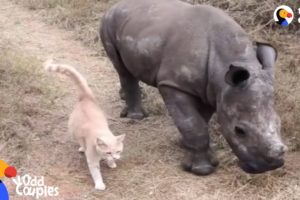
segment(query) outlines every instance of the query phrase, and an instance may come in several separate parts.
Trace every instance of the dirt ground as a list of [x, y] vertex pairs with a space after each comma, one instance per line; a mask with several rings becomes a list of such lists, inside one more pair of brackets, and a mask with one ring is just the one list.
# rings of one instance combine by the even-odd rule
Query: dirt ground
[[[177, 200], [250, 199], [270, 199], [274, 200], [285, 199], [300, 199], [300, 152], [289, 152], [286, 157], [286, 164], [284, 168], [263, 174], [257, 175], [246, 174], [237, 167], [233, 156], [227, 149], [217, 148], [218, 154], [221, 159], [220, 166], [215, 174], [205, 177], [198, 177], [181, 170], [179, 163], [183, 155], [178, 143], [180, 135], [165, 111], [150, 114], [148, 118], [142, 121], [135, 121], [118, 118], [123, 104], [119, 99], [118, 92], [119, 86], [116, 74], [107, 58], [84, 46], [80, 41], [76, 41], [72, 32], [65, 31], [46, 24], [40, 19], [40, 15], [33, 11], [29, 11], [18, 5], [13, 4], [8, 0], [0, 0], [0, 45], [5, 41], [12, 48], [22, 52], [27, 56], [37, 58], [37, 66], [49, 56], [76, 66], [87, 78], [98, 99], [99, 104], [107, 114], [113, 132], [118, 135], [126, 132], [125, 151], [117, 169], [109, 169], [103, 164], [102, 173], [108, 189], [102, 192], [93, 190], [93, 183], [89, 173], [84, 156], [77, 152], [78, 146], [66, 132], [68, 115], [76, 98], [76, 94], [69, 80], [51, 74], [44, 84], [55, 85], [64, 89], [54, 97], [52, 102], [53, 106], [42, 107], [38, 100], [30, 97], [35, 94], [30, 92], [19, 101], [29, 101], [39, 105], [39, 110], [32, 112], [26, 112], [29, 125], [25, 127], [27, 132], [25, 148], [21, 147], [9, 147], [10, 141], [6, 147], [0, 142], [0, 158], [15, 165], [20, 175], [29, 174], [39, 176], [45, 176], [46, 185], [54, 185], [59, 187], [59, 197], [45, 199], [70, 200], [94, 199], [129, 200], [166, 199]], [[19, 196], [15, 194], [15, 186], [11, 180], [4, 180], [8, 186], [11, 199], [21, 200], [32, 199]], [[16, 155], [12, 156], [15, 149], [20, 160], [16, 160]], [[157, 105], [163, 107], [159, 99]], [[8, 95], [2, 93], [0, 97]], [[149, 97], [144, 101], [151, 101]], [[45, 92], [41, 87], [41, 93]]]

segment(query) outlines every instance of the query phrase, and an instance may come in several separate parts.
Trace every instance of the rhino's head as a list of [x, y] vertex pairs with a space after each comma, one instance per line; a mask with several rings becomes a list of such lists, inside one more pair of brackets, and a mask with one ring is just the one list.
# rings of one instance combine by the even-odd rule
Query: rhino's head
[[232, 65], [226, 75], [225, 80], [228, 85], [222, 94], [221, 100], [218, 106], [218, 119], [221, 125], [222, 131], [224, 136], [232, 148], [234, 152], [239, 159], [241, 168], [248, 173], [260, 173], [280, 167], [284, 164], [283, 156], [286, 148], [281, 139], [280, 134], [280, 129], [281, 125], [280, 119], [274, 109], [273, 94], [273, 68], [277, 56], [274, 48], [265, 44], [257, 44], [257, 57], [259, 62], [252, 62], [259, 64], [259, 70], [246, 70], [249, 69], [257, 69], [257, 67], [241, 66], [236, 66]]

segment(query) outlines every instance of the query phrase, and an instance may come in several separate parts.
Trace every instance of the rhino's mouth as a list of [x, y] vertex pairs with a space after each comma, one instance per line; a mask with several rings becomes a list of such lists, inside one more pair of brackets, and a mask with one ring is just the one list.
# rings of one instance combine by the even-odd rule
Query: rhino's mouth
[[245, 172], [255, 174], [261, 173], [272, 170], [282, 167], [284, 164], [284, 160], [282, 159], [277, 159], [270, 162], [245, 162], [241, 161], [240, 160], [239, 165]]

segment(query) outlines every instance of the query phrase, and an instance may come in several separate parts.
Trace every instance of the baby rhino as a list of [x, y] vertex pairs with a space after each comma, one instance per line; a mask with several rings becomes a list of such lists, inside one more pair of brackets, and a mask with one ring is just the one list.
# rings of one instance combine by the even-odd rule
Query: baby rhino
[[182, 141], [187, 153], [182, 167], [198, 175], [206, 175], [213, 172], [218, 163], [214, 157], [211, 150], [208, 132], [208, 123], [212, 116], [216, 112], [224, 136], [239, 160], [240, 166], [244, 171], [251, 173], [260, 173], [280, 167], [284, 164], [283, 156], [286, 148], [280, 137], [280, 119], [273, 107], [273, 70], [277, 56], [276, 50], [270, 44], [251, 42], [246, 33], [234, 20], [221, 10], [207, 5], [198, 5], [194, 6], [177, 0], [121, 0], [108, 11], [103, 18], [100, 32], [102, 42], [107, 53], [119, 75], [122, 89], [125, 95], [126, 106], [122, 112], [122, 116], [136, 119], [141, 119], [146, 115], [142, 107], [138, 82], [142, 81], [157, 88], [162, 96], [167, 108], [182, 136]]

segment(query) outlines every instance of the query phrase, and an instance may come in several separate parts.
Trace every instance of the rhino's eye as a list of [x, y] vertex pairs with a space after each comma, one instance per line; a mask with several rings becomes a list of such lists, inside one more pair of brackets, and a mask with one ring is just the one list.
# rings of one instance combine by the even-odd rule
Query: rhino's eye
[[235, 128], [235, 132], [237, 136], [241, 137], [245, 137], [246, 136], [246, 132], [240, 127], [236, 126]]

